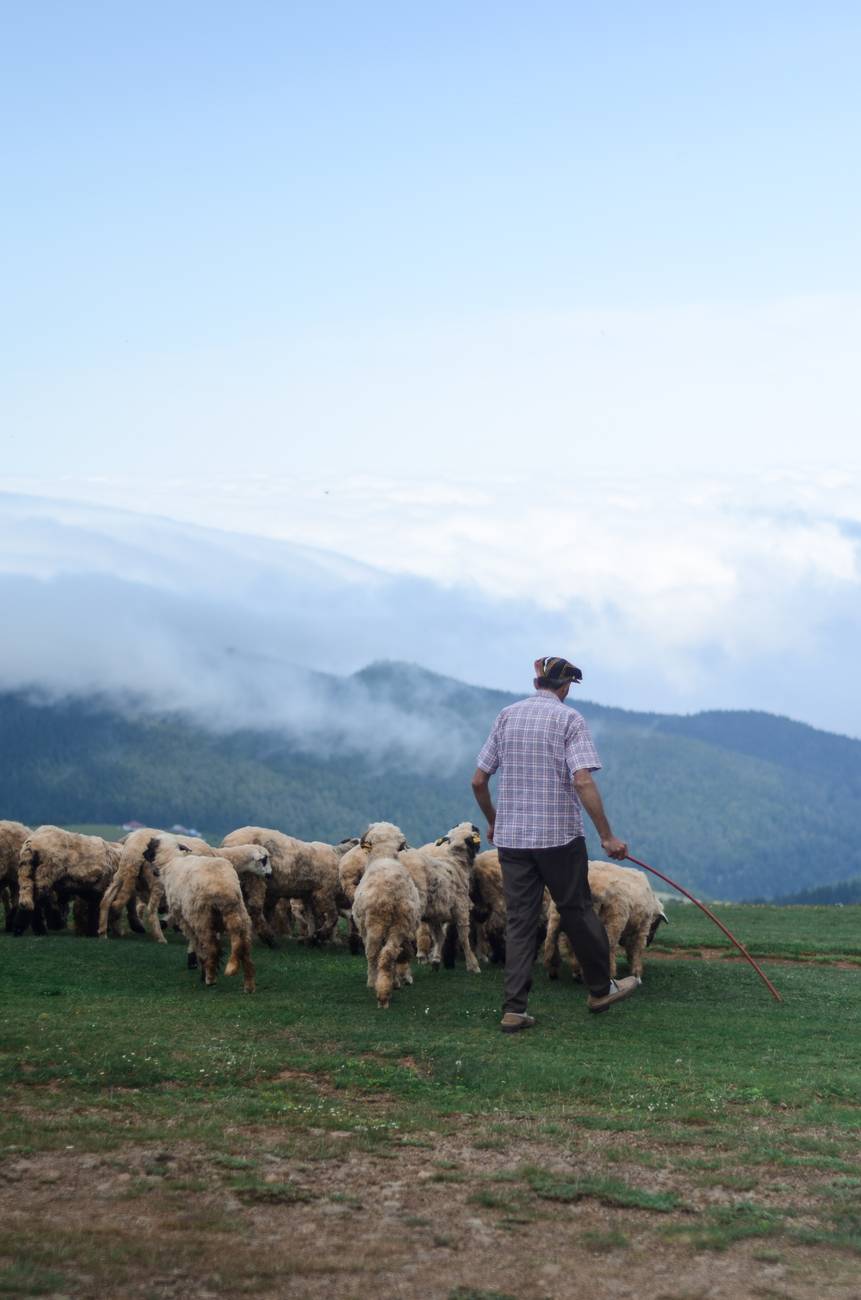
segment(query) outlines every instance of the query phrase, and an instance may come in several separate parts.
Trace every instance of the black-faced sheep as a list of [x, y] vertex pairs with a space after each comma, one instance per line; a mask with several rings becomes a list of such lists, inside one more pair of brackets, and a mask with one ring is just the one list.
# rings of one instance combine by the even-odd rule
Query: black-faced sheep
[[[603, 861], [589, 861], [589, 884], [595, 910], [605, 926], [610, 946], [611, 977], [615, 978], [618, 948], [622, 946], [627, 956], [630, 974], [642, 979], [644, 950], [652, 941], [659, 924], [668, 920], [660, 902], [642, 872]], [[550, 978], [558, 978], [560, 955], [568, 959], [575, 978], [580, 978], [579, 964], [561, 928], [558, 910], [553, 904], [550, 911], [544, 954], [544, 964]]]
[[[478, 828], [470, 822], [461, 822], [432, 845], [426, 845], [421, 851], [427, 866], [428, 899], [422, 916], [429, 928], [432, 944], [428, 959], [433, 966], [438, 966], [441, 952], [445, 966], [454, 967], [457, 943], [462, 947], [467, 970], [473, 973], [480, 973], [480, 965], [473, 951], [470, 933], [470, 915], [473, 868], [481, 838]], [[443, 864], [449, 864], [455, 872], [444, 870]]]
[[382, 844], [406, 867], [418, 891], [421, 908], [421, 921], [416, 938], [421, 960], [428, 960], [435, 969], [439, 968], [446, 924], [453, 922], [457, 927], [455, 937], [465, 936], [464, 953], [467, 969], [473, 973], [481, 973], [469, 940], [469, 898], [471, 861], [480, 842], [477, 829], [469, 822], [461, 823], [445, 836], [420, 848], [409, 848], [399, 827], [387, 822], [375, 822], [368, 827], [359, 845], [342, 858], [339, 871], [341, 889], [348, 899], [353, 897], [368, 863]]
[[[214, 855], [216, 851], [202, 839], [185, 835], [179, 835], [154, 828], [139, 828], [125, 837], [119, 863], [112, 879], [104, 894], [100, 908], [98, 934], [104, 939], [125, 906], [131, 922], [134, 899], [139, 896], [147, 905], [146, 915], [151, 934], [157, 942], [166, 943], [159, 920], [159, 907], [163, 897], [163, 887], [158, 883], [157, 870], [176, 854]], [[132, 924], [132, 928], [140, 931], [143, 927]]]
[[169, 919], [181, 929], [200, 968], [202, 978], [207, 986], [215, 985], [220, 959], [222, 934], [229, 936], [230, 954], [224, 974], [231, 977], [242, 966], [244, 978], [244, 990], [249, 993], [255, 991], [255, 970], [251, 955], [252, 933], [251, 921], [243, 900], [240, 876], [264, 879], [271, 873], [268, 852], [260, 845], [243, 845], [225, 848], [220, 855], [175, 854], [155, 870], [164, 889]]

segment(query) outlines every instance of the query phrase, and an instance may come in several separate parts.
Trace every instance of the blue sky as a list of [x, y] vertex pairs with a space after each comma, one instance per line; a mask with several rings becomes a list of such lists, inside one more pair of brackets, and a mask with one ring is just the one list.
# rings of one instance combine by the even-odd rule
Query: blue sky
[[[95, 502], [336, 550], [366, 563], [440, 583], [469, 580], [488, 598], [535, 598], [544, 610], [579, 609], [571, 629], [595, 654], [641, 636], [675, 668], [680, 705], [755, 703], [768, 679], [768, 645], [744, 613], [770, 592], [773, 655], [783, 663], [806, 610], [805, 663], [828, 673], [832, 700], [822, 717], [833, 726], [841, 665], [853, 662], [861, 491], [858, 360], [861, 349], [861, 185], [857, 165], [860, 10], [854, 5], [507, 4], [67, 3], [5, 4], [0, 93], [4, 136], [3, 275], [6, 310], [0, 323], [0, 489]], [[617, 651], [604, 695], [650, 708], [648, 689]], [[578, 558], [564, 585], [537, 562], [549, 546]]]

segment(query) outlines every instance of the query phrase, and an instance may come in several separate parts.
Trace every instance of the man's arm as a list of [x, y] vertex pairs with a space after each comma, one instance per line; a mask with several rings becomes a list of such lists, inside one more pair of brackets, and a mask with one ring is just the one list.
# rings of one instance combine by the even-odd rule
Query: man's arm
[[600, 793], [589, 769], [579, 769], [574, 774], [573, 781], [578, 796], [598, 832], [604, 850], [612, 859], [621, 860], [627, 858], [628, 848], [626, 843], [615, 836], [612, 831], [604, 809]]
[[488, 823], [487, 838], [492, 844], [495, 825], [496, 811], [491, 797], [489, 785], [489, 774], [480, 768], [476, 768], [471, 784], [475, 798]]

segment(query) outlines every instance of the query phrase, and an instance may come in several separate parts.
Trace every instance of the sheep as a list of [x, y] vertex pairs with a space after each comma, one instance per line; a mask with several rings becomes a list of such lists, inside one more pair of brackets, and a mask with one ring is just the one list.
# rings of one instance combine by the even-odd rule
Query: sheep
[[[332, 927], [326, 919], [321, 929], [316, 925], [313, 911], [301, 898], [279, 899], [271, 913], [267, 910], [267, 917], [274, 932], [285, 935], [297, 933], [301, 942], [309, 944], [318, 944], [332, 937]], [[354, 930], [351, 913], [351, 903], [340, 889], [340, 879], [336, 898], [339, 917], [347, 921], [348, 927]], [[338, 862], [361, 841], [357, 837], [348, 837], [331, 846]], [[311, 842], [315, 848], [324, 848], [323, 842]]]
[[[630, 974], [643, 979], [643, 951], [650, 944], [661, 921], [668, 922], [665, 912], [645, 876], [639, 871], [603, 861], [590, 861], [588, 866], [589, 884], [595, 910], [606, 928], [610, 949], [610, 975], [615, 978], [618, 946], [622, 946], [626, 953]], [[559, 912], [553, 904], [550, 913], [543, 961], [549, 977], [554, 980], [559, 974], [560, 953], [568, 958], [574, 977], [580, 979], [579, 965], [561, 928]]]
[[341, 857], [340, 849], [321, 842], [305, 842], [273, 829], [248, 826], [236, 830], [225, 836], [221, 847], [253, 843], [267, 848], [272, 866], [272, 876], [266, 880], [248, 878], [243, 885], [245, 901], [257, 935], [269, 946], [274, 946], [275, 935], [267, 913], [271, 915], [280, 898], [297, 898], [303, 900], [310, 915], [310, 930], [316, 943], [330, 938], [336, 927], [341, 903], [338, 868]]
[[[507, 913], [502, 873], [497, 849], [491, 849], [476, 855], [472, 870], [470, 890], [471, 914], [470, 935], [473, 948], [479, 960], [499, 964], [505, 962], [505, 941]], [[536, 955], [546, 936], [548, 912], [551, 902], [549, 893], [545, 888], [536, 933]], [[451, 936], [448, 932], [443, 957], [445, 962], [451, 951]]]
[[0, 900], [3, 904], [5, 913], [5, 930], [10, 931], [13, 926], [14, 913], [18, 900], [18, 861], [21, 847], [31, 832], [29, 828], [20, 822], [9, 820], [0, 820]]
[[473, 880], [471, 892], [472, 918], [475, 934], [474, 948], [480, 960], [503, 963], [505, 958], [505, 937], [507, 914], [498, 850], [484, 851], [476, 856], [473, 868]]
[[[367, 985], [375, 990], [379, 1008], [389, 1008], [392, 990], [412, 981], [409, 961], [415, 950], [415, 937], [421, 918], [421, 898], [416, 884], [401, 855], [395, 856], [399, 844], [403, 842], [402, 833], [390, 823], [378, 823], [370, 827], [363, 840], [368, 856], [361, 878], [355, 888], [352, 913], [367, 956]], [[391, 833], [387, 840], [383, 826]]]
[[268, 851], [261, 845], [248, 844], [228, 847], [216, 856], [180, 853], [169, 857], [153, 871], [164, 889], [169, 919], [181, 929], [189, 944], [190, 967], [200, 964], [202, 979], [209, 988], [215, 984], [220, 960], [221, 936], [226, 931], [230, 942], [230, 954], [224, 974], [231, 977], [242, 965], [244, 992], [255, 992], [255, 969], [251, 956], [252, 930], [251, 921], [243, 900], [240, 876], [266, 879], [271, 873]]
[[453, 921], [458, 925], [457, 935], [465, 935], [464, 952], [467, 968], [472, 973], [480, 973], [480, 967], [469, 942], [469, 873], [478, 833], [471, 823], [461, 823], [445, 837], [416, 849], [408, 846], [399, 828], [388, 822], [376, 822], [368, 827], [359, 845], [340, 859], [339, 876], [341, 889], [348, 899], [353, 898], [369, 861], [376, 855], [380, 845], [385, 844], [408, 870], [419, 893], [421, 914], [417, 937], [421, 956], [438, 970], [446, 924]]
[[[467, 969], [472, 973], [480, 973], [481, 967], [473, 951], [470, 936], [470, 901], [474, 864], [481, 837], [478, 828], [470, 822], [461, 822], [432, 845], [425, 846], [420, 852], [427, 855], [428, 869], [429, 897], [422, 917], [428, 924], [433, 943], [428, 958], [432, 966], [438, 967], [441, 946], [444, 965], [449, 968], [454, 966], [457, 943], [461, 944]], [[455, 875], [441, 870], [443, 861], [454, 866]]]
[[177, 853], [214, 855], [215, 851], [202, 839], [185, 835], [178, 835], [153, 828], [139, 828], [125, 837], [121, 857], [115, 873], [103, 897], [100, 909], [98, 931], [100, 937], [106, 938], [112, 923], [123, 907], [127, 908], [131, 928], [141, 933], [144, 928], [133, 917], [133, 902], [137, 892], [147, 898], [147, 918], [153, 938], [160, 943], [166, 943], [157, 912], [164, 893], [155, 870]]
[[47, 825], [39, 828], [26, 838], [19, 853], [19, 903], [15, 913], [14, 934], [21, 935], [53, 892], [62, 905], [71, 898], [81, 898], [75, 910], [75, 929], [92, 937], [97, 933], [100, 900], [120, 860], [123, 845], [109, 842], [97, 836], [88, 836], [66, 831], [55, 826]]

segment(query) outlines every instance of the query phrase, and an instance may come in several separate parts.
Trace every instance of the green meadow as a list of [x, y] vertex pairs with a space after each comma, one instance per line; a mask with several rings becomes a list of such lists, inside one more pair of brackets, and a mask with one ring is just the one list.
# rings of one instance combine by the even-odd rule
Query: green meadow
[[[659, 1249], [680, 1276], [743, 1257], [748, 1268], [781, 1273], [803, 1297], [815, 1274], [822, 1294], [845, 1295], [861, 1249], [861, 908], [724, 907], [718, 914], [753, 953], [760, 953], [784, 1001], [776, 1003], [748, 964], [721, 959], [729, 941], [692, 906], [672, 905], [636, 997], [603, 1016], [588, 1015], [583, 991], [567, 974], [552, 984], [538, 965], [530, 1007], [540, 1020], [535, 1030], [512, 1037], [500, 1035], [501, 971], [415, 971], [415, 982], [380, 1012], [365, 985], [364, 961], [339, 945], [316, 950], [291, 941], [275, 952], [257, 946], [258, 992], [246, 997], [234, 978], [207, 990], [186, 966], [178, 935], [163, 947], [139, 935], [99, 942], [68, 935], [0, 937], [0, 1194], [5, 1231], [0, 1248], [0, 1295], [171, 1295], [184, 1284], [262, 1295], [366, 1294], [406, 1266], [397, 1254], [434, 1261], [424, 1295], [515, 1296], [519, 1300], [565, 1295], [561, 1280], [526, 1267], [551, 1222], [575, 1261], [609, 1255], [633, 1277]], [[361, 1250], [298, 1248], [296, 1242], [352, 1239], [362, 1226]], [[256, 1247], [264, 1222], [277, 1223], [284, 1242], [261, 1253]], [[494, 1234], [514, 1252], [507, 1269]]]

